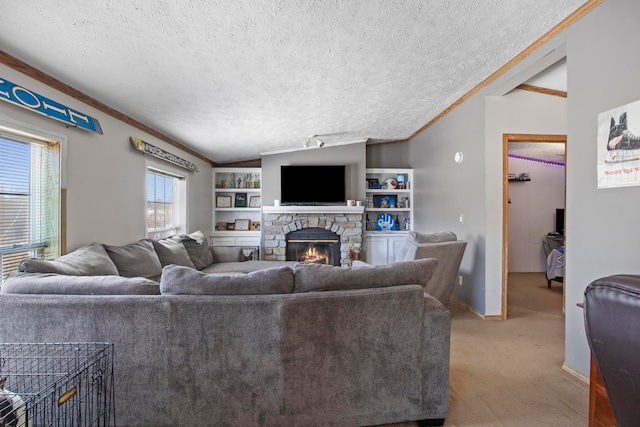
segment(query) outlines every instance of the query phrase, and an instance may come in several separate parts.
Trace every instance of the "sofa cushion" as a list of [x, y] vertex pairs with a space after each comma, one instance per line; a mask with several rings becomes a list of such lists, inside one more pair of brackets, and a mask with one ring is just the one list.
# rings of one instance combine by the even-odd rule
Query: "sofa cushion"
[[9, 294], [56, 294], [79, 295], [159, 295], [159, 284], [140, 277], [132, 278], [127, 278], [114, 275], [81, 276], [73, 276], [49, 273], [24, 273], [18, 272], [11, 275], [7, 278], [0, 289], [0, 293]]
[[240, 273], [208, 274], [185, 267], [172, 265], [164, 267], [160, 283], [160, 291], [162, 295], [253, 295], [276, 294], [287, 294], [292, 293], [294, 284], [293, 270], [288, 267], [278, 267], [260, 270], [244, 274]]
[[438, 262], [434, 259], [422, 259], [418, 260], [399, 262], [386, 265], [347, 269], [342, 267], [308, 263], [299, 263], [294, 267], [295, 283], [294, 292], [327, 291], [361, 289], [414, 284], [418, 284], [425, 287], [435, 270]]
[[107, 253], [117, 268], [120, 275], [124, 277], [133, 277], [156, 278], [160, 276], [162, 272], [162, 266], [151, 242], [149, 239], [142, 239], [137, 242], [122, 246], [103, 245]]
[[98, 243], [93, 243], [90, 245], [82, 247], [70, 253], [49, 261], [36, 259], [26, 259], [22, 261], [19, 266], [19, 271], [30, 273], [52, 273], [79, 276], [112, 275], [118, 275], [118, 270], [116, 266], [108, 255], [103, 246]]
[[167, 239], [152, 240], [152, 244], [161, 264], [163, 267], [171, 264], [194, 268], [195, 267], [184, 245], [180, 239], [166, 238]]
[[197, 231], [187, 235], [174, 236], [174, 238], [178, 239], [182, 242], [186, 249], [192, 262], [197, 270], [201, 270], [212, 264], [214, 261], [213, 255], [207, 242], [207, 239], [201, 231]]
[[407, 260], [407, 256], [412, 246], [423, 243], [438, 243], [457, 240], [456, 234], [450, 231], [444, 231], [429, 233], [421, 233], [414, 231], [407, 233], [400, 247], [397, 251], [395, 257], [395, 261], [402, 261]]

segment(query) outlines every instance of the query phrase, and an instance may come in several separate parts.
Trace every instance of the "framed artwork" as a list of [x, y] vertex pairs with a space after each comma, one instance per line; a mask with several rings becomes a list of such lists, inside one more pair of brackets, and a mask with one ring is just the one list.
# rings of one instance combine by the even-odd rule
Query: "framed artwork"
[[235, 231], [248, 231], [250, 228], [250, 222], [252, 222], [248, 219], [236, 219], [235, 222]]
[[235, 223], [227, 223], [226, 231], [227, 230], [233, 230], [231, 231], [235, 230]]
[[260, 231], [261, 227], [261, 225], [260, 221], [251, 221], [250, 228], [251, 231]]
[[235, 198], [235, 207], [247, 207], [247, 193], [236, 193]]
[[373, 195], [373, 204], [375, 208], [397, 208], [397, 195]]
[[368, 178], [366, 179], [367, 183], [367, 188], [370, 189], [379, 189], [380, 187], [379, 182], [377, 178]]
[[216, 207], [221, 208], [232, 208], [231, 204], [232, 198], [231, 196], [216, 196]]
[[215, 226], [215, 230], [218, 231], [223, 231], [227, 230], [227, 223], [225, 222], [217, 222]]
[[256, 208], [262, 207], [261, 206], [261, 196], [250, 196], [249, 203], [249, 207]]

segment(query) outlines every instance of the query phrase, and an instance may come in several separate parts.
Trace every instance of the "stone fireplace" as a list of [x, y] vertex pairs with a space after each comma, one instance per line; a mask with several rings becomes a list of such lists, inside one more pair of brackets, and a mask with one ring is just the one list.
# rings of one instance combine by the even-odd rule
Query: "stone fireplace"
[[[286, 206], [284, 207], [265, 207], [263, 221], [263, 259], [280, 261], [291, 260], [299, 260], [306, 257], [302, 262], [311, 262], [326, 263], [332, 265], [350, 266], [350, 251], [360, 252], [363, 236], [363, 209], [357, 209], [353, 207], [331, 207]], [[312, 252], [323, 252], [319, 255], [307, 252], [310, 248]], [[305, 251], [301, 251], [303, 245], [307, 247]], [[322, 258], [327, 257], [326, 262]]]

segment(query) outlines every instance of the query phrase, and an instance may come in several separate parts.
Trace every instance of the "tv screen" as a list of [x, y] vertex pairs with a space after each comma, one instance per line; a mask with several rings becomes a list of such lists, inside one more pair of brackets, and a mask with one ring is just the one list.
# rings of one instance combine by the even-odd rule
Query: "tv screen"
[[345, 190], [345, 165], [291, 165], [289, 166], [281, 166], [281, 202], [284, 204], [319, 204], [342, 203], [346, 201]]
[[561, 234], [559, 235], [564, 235], [564, 208], [559, 208], [557, 209], [556, 210], [556, 230], [555, 228], [556, 233]]

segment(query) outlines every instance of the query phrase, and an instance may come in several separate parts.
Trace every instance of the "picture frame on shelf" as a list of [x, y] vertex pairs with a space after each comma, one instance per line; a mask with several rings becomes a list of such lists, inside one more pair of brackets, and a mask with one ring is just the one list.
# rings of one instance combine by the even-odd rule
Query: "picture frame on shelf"
[[250, 230], [253, 231], [260, 231], [261, 227], [261, 222], [259, 221], [251, 221], [250, 226]]
[[242, 208], [247, 207], [247, 193], [236, 193], [235, 197], [235, 201], [234, 205], [236, 208], [240, 207]]
[[374, 208], [397, 208], [397, 195], [373, 195], [373, 202]]
[[367, 184], [367, 188], [370, 189], [379, 189], [380, 187], [379, 182], [377, 178], [366, 178]]
[[216, 207], [219, 208], [231, 208], [232, 206], [232, 196], [228, 195], [220, 195], [216, 196]]
[[399, 189], [406, 189], [407, 187], [407, 176], [408, 175], [400, 173], [402, 174], [397, 174], [396, 178], [397, 186], [396, 188]]
[[215, 226], [215, 231], [226, 231], [227, 229], [227, 223], [225, 222], [217, 222]]
[[235, 229], [235, 223], [231, 222], [233, 223], [227, 223], [227, 227], [226, 230], [230, 231], [234, 231]]
[[234, 225], [236, 226], [234, 227], [235, 231], [249, 231], [250, 229], [250, 225], [251, 221], [248, 219], [236, 219]]
[[254, 208], [260, 208], [261, 206], [261, 196], [250, 196], [249, 201], [249, 207]]

